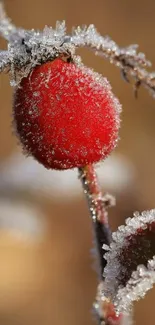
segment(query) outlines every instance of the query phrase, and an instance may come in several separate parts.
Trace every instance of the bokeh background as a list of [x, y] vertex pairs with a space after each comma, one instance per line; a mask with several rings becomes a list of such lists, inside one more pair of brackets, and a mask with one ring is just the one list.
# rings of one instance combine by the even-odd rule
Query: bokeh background
[[[23, 156], [12, 126], [12, 98], [13, 90], [10, 86], [8, 75], [2, 74], [0, 78], [0, 224], [0, 324], [5, 325], [62, 325], [90, 325], [95, 324], [91, 310], [91, 305], [95, 295], [97, 282], [97, 276], [93, 266], [93, 258], [90, 253], [93, 239], [86, 203], [82, 194], [76, 171], [68, 172], [52, 172], [47, 171], [32, 159]], [[110, 223], [114, 231], [120, 223], [124, 223], [124, 218], [132, 215], [133, 211], [155, 208], [155, 102], [144, 89], [140, 89], [138, 100], [134, 98], [132, 86], [123, 81], [118, 70], [107, 62], [86, 50], [80, 50], [84, 63], [106, 76], [110, 81], [116, 94], [123, 106], [122, 123], [119, 146], [107, 161], [98, 168], [100, 180], [104, 191], [108, 191], [117, 197], [117, 205], [109, 213]], [[56, 20], [66, 20], [69, 31], [72, 26], [93, 23], [103, 35], [109, 34], [121, 47], [137, 42], [142, 50], [152, 62], [155, 70], [155, 40], [154, 36], [155, 22], [155, 0], [125, 0], [95, 0], [78, 1], [70, 0], [5, 0], [7, 12], [17, 26], [21, 26], [28, 29], [34, 28], [41, 29], [46, 25], [54, 26]], [[135, 325], [154, 325], [154, 307], [155, 291], [151, 290], [145, 299], [135, 305]], [[0, 48], [6, 48], [6, 42], [0, 39]]]

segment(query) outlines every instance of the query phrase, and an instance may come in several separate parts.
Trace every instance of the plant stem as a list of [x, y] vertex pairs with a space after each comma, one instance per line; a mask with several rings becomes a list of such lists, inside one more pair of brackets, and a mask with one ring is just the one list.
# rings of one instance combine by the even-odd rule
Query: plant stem
[[[108, 223], [108, 218], [107, 207], [111, 205], [111, 196], [102, 196], [102, 192], [101, 192], [96, 173], [93, 165], [88, 165], [82, 168], [79, 168], [79, 177], [81, 180], [84, 192], [86, 196], [88, 203], [89, 210], [93, 226], [94, 233], [95, 237], [96, 249], [98, 257], [99, 263], [99, 273], [100, 279], [99, 288], [103, 286], [104, 288], [104, 279], [103, 274], [104, 268], [106, 264], [106, 260], [104, 259], [104, 255], [105, 251], [103, 248], [103, 244], [109, 245], [111, 241], [111, 232]], [[121, 325], [122, 316], [116, 316], [113, 304], [106, 297], [104, 301], [104, 299], [100, 298], [100, 294], [97, 293], [96, 300], [94, 304], [94, 308], [98, 319], [99, 325], [105, 324], [106, 325]]]
[[106, 262], [103, 256], [105, 252], [103, 248], [102, 248], [104, 243], [105, 244], [109, 245], [111, 241], [111, 232], [108, 223], [108, 217], [106, 209], [107, 205], [106, 201], [102, 195], [98, 182], [97, 176], [93, 165], [88, 165], [82, 168], [79, 168], [79, 174], [86, 197], [88, 203], [90, 214], [92, 221], [95, 238], [96, 248], [99, 261], [100, 270], [100, 274], [101, 280], [103, 277], [103, 271], [106, 264]]

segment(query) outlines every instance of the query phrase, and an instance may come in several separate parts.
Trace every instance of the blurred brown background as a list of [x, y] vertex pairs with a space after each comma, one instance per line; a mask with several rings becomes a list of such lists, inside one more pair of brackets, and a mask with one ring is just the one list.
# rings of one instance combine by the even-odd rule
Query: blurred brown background
[[[21, 174], [15, 176], [16, 189], [14, 185], [2, 186], [8, 174], [7, 168], [11, 168], [11, 162], [7, 165], [10, 158], [20, 151], [16, 137], [12, 133], [11, 123], [12, 119], [12, 90], [9, 84], [9, 76], [2, 74], [0, 78], [0, 180], [3, 171], [3, 182], [0, 188], [0, 324], [5, 325], [58, 325], [62, 324], [87, 325], [95, 324], [91, 311], [91, 305], [95, 295], [97, 279], [92, 266], [93, 262], [90, 252], [92, 241], [91, 223], [88, 216], [87, 207], [82, 194], [78, 191], [77, 195], [72, 196], [67, 188], [67, 178], [66, 185], [67, 197], [58, 190], [57, 198], [52, 194], [52, 190], [45, 189], [44, 195], [40, 190], [41, 184], [35, 187], [35, 181], [30, 176], [29, 186], [22, 185], [19, 190], [18, 184], [22, 182]], [[134, 211], [155, 208], [155, 113], [155, 102], [144, 89], [140, 89], [138, 100], [135, 100], [131, 86], [125, 83], [121, 78], [118, 70], [107, 62], [88, 51], [82, 49], [81, 54], [85, 63], [89, 66], [108, 77], [115, 93], [123, 105], [121, 137], [118, 147], [112, 157], [111, 164], [120, 178], [120, 186], [106, 182], [104, 190], [110, 190], [117, 197], [117, 208], [110, 210], [110, 222], [113, 229]], [[122, 47], [137, 42], [140, 46], [140, 51], [145, 52], [147, 56], [152, 62], [155, 70], [155, 40], [154, 36], [155, 22], [155, 0], [134, 1], [130, 0], [121, 1], [103, 0], [76, 1], [68, 0], [26, 0], [5, 0], [6, 8], [9, 15], [16, 25], [29, 29], [33, 28], [41, 29], [46, 25], [55, 26], [55, 21], [65, 19], [69, 30], [72, 26], [93, 23], [103, 35], [108, 34]], [[30, 211], [24, 210], [30, 205], [39, 210], [41, 220], [45, 223], [45, 228], [40, 235], [25, 236], [24, 231], [18, 227], [16, 216], [20, 211], [26, 211], [24, 217], [22, 212], [23, 223]], [[155, 294], [152, 290], [144, 300], [137, 304], [135, 310], [135, 324], [140, 325], [154, 325], [154, 302]], [[124, 176], [118, 172], [117, 167], [113, 162], [119, 156], [118, 169], [120, 162], [124, 168], [124, 173], [128, 173], [126, 184], [122, 186], [121, 180]], [[10, 218], [7, 225], [3, 226], [5, 215]], [[23, 173], [29, 173], [28, 161], [24, 168]], [[14, 221], [13, 231], [10, 225], [11, 215]], [[0, 40], [1, 47], [5, 48], [5, 42]], [[25, 163], [26, 158], [22, 157], [21, 164]], [[61, 179], [59, 175], [59, 184], [61, 191]], [[16, 165], [12, 168], [17, 172]], [[8, 179], [11, 183], [11, 175]], [[22, 204], [21, 210], [18, 207]], [[15, 203], [16, 208], [12, 208]]]

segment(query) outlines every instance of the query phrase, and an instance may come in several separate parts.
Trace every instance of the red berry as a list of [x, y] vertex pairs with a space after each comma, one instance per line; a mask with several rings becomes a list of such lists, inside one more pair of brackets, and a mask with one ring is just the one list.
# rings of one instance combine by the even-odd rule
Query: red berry
[[55, 59], [54, 61], [43, 64], [35, 68], [29, 76], [22, 79], [20, 86], [16, 91], [14, 101], [14, 116], [17, 132], [27, 153], [32, 155], [47, 168], [60, 169], [67, 169], [77, 167], [81, 167], [87, 164], [96, 162], [106, 157], [115, 146], [118, 138], [119, 120], [120, 106], [116, 98], [112, 95], [111, 89], [107, 80], [87, 68], [74, 65], [76, 64], [64, 62], [60, 59]]

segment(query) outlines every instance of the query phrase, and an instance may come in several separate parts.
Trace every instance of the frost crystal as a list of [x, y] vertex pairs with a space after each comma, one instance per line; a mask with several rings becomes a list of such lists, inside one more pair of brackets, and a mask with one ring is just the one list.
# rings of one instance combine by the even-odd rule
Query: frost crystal
[[89, 48], [95, 52], [95, 54], [102, 56], [121, 69], [122, 74], [125, 80], [128, 81], [130, 77], [134, 79], [135, 85], [135, 94], [137, 93], [138, 87], [142, 85], [149, 89], [153, 96], [155, 96], [155, 73], [148, 73], [145, 67], [149, 67], [151, 65], [149, 61], [147, 61], [143, 53], [137, 53], [137, 45], [133, 44], [125, 48], [121, 48], [112, 40], [108, 36], [102, 37], [97, 31], [94, 25], [74, 28], [71, 35], [67, 35], [66, 32], [65, 22], [57, 22], [55, 29], [46, 26], [43, 31], [25, 30], [14, 26], [6, 15], [1, 2], [0, 3], [0, 33], [8, 42], [8, 50], [0, 53], [0, 72], [7, 68], [11, 71], [12, 83], [13, 86], [18, 85], [23, 77], [28, 75], [34, 67], [48, 61], [51, 61], [57, 57], [61, 57], [66, 60], [70, 60], [78, 64], [82, 63], [80, 57], [75, 56], [75, 50], [79, 47], [85, 47]]
[[118, 313], [123, 312], [128, 313], [132, 306], [132, 302], [141, 298], [144, 297], [145, 293], [151, 288], [155, 282], [155, 209], [150, 211], [144, 211], [141, 215], [136, 212], [133, 218], [127, 218], [125, 226], [120, 226], [117, 232], [113, 233], [113, 240], [110, 247], [104, 246], [104, 249], [108, 251], [105, 255], [107, 262], [104, 272], [105, 279], [103, 293], [103, 297], [108, 297], [113, 303]]

